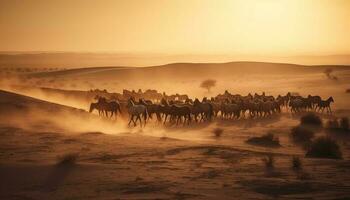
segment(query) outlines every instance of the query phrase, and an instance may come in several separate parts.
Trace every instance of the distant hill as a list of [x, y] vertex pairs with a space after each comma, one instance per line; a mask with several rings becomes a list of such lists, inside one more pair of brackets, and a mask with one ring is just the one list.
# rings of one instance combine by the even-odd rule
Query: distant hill
[[230, 77], [240, 75], [265, 74], [296, 74], [317, 73], [321, 73], [326, 69], [330, 67], [335, 71], [344, 70], [350, 70], [350, 66], [308, 66], [291, 64], [279, 63], [249, 62], [230, 62], [228, 63], [177, 63], [148, 67], [115, 67], [93, 68], [87, 68], [64, 70], [52, 72], [45, 72], [33, 73], [30, 75], [37, 77], [63, 77], [67, 78], [71, 77], [89, 79], [112, 79], [121, 80], [154, 79], [161, 79], [165, 80], [170, 78], [174, 80], [178, 79], [195, 78]]
[[350, 55], [336, 55], [314, 56], [299, 56], [277, 57], [266, 56], [228, 55], [178, 55], [156, 54], [143, 54], [121, 53], [83, 53], [61, 52], [34, 52], [30, 53], [22, 52], [0, 52], [0, 67], [20, 67], [43, 68], [80, 68], [89, 67], [112, 66], [146, 66], [163, 65], [169, 63], [187, 62], [202, 63], [221, 63], [233, 61], [255, 61], [281, 63], [290, 63], [308, 65], [350, 65]]

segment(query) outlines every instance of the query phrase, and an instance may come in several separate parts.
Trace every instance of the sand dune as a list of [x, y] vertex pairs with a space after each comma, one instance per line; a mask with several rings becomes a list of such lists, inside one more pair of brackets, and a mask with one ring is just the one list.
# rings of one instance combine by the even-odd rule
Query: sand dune
[[291, 73], [295, 74], [316, 73], [321, 73], [326, 69], [330, 67], [336, 71], [349, 70], [349, 66], [308, 66], [291, 64], [279, 63], [248, 62], [247, 62], [231, 62], [227, 63], [176, 63], [164, 65], [137, 68], [131, 67], [113, 67], [91, 68], [72, 69], [55, 72], [41, 72], [31, 74], [34, 76], [42, 77], [65, 76], [72, 76], [74, 75], [86, 78], [93, 78], [97, 79], [102, 78], [111, 78], [113, 77], [119, 80], [140, 79], [158, 79], [167, 78], [170, 74], [177, 76], [172, 78], [180, 78], [184, 79], [187, 78], [224, 77], [238, 74], [242, 75], [269, 74]]
[[[5, 91], [0, 91], [0, 135], [0, 164], [0, 199], [115, 199], [253, 199], [301, 199], [318, 197], [322, 199], [349, 198], [350, 186], [349, 165], [349, 143], [341, 143], [345, 160], [335, 160], [303, 158], [305, 152], [299, 147], [290, 142], [289, 135], [290, 128], [298, 123], [299, 116], [292, 116], [288, 113], [259, 120], [242, 119], [237, 121], [228, 121], [216, 120], [211, 123], [195, 124], [190, 127], [166, 127], [151, 123], [144, 129], [130, 129], [120, 125], [122, 121], [112, 122], [104, 120], [81, 110]], [[270, 131], [278, 136], [281, 146], [272, 148], [247, 144], [245, 141], [252, 136], [259, 136]], [[302, 157], [303, 167], [299, 173], [291, 169], [291, 158], [295, 155]], [[262, 159], [268, 155], [273, 155], [275, 159], [275, 168], [267, 169]], [[55, 164], [68, 155], [74, 155], [76, 160], [63, 164]], [[212, 130], [217, 127], [223, 128], [224, 132], [220, 138], [214, 137]], [[343, 110], [335, 113], [349, 116], [350, 112]], [[321, 131], [318, 135], [324, 135]]]
[[[305, 157], [305, 150], [290, 140], [290, 129], [297, 125], [302, 114], [294, 115], [284, 109], [281, 114], [259, 119], [224, 120], [216, 119], [209, 123], [192, 124], [191, 126], [164, 126], [152, 121], [143, 129], [128, 127], [123, 119], [109, 120], [87, 112], [89, 103], [95, 100], [87, 94], [90, 89], [106, 89], [110, 92], [120, 92], [124, 89], [156, 89], [160, 92], [188, 94], [192, 97], [212, 96], [227, 90], [233, 93], [245, 94], [264, 91], [271, 95], [284, 94], [289, 91], [305, 95], [309, 94], [321, 95], [322, 99], [332, 95], [336, 102], [332, 105], [335, 115], [319, 114], [324, 120], [345, 116], [350, 117], [349, 105], [350, 97], [345, 91], [350, 85], [350, 70], [345, 67], [335, 67], [334, 74], [339, 80], [328, 79], [323, 72], [327, 66], [304, 66], [281, 64], [240, 62], [240, 63], [206, 64], [194, 64], [182, 63], [142, 68], [113, 67], [97, 68], [87, 68], [48, 72], [26, 74], [15, 77], [6, 77], [0, 81], [0, 139], [0, 191], [0, 199], [194, 199], [304, 199], [308, 198], [331, 199], [337, 198], [344, 199], [350, 198], [350, 185], [349, 166], [350, 150], [347, 135], [331, 135], [339, 144], [343, 153], [343, 160], [313, 159]], [[279, 138], [280, 145], [272, 146], [245, 142], [250, 138], [258, 137], [271, 132]], [[217, 84], [210, 93], [199, 87], [201, 81], [207, 78], [217, 79]], [[298, 155], [302, 160], [303, 166], [301, 171], [296, 171], [291, 168], [291, 158]], [[273, 155], [276, 166], [272, 169], [267, 168], [263, 160], [269, 155]], [[72, 163], [62, 165], [57, 163], [68, 155], [74, 155]], [[219, 127], [224, 131], [221, 137], [215, 137], [212, 131]], [[325, 131], [321, 130], [315, 136], [329, 135]]]
[[86, 110], [49, 102], [34, 98], [0, 90], [0, 124], [3, 126], [12, 126], [32, 131], [37, 129], [41, 131], [53, 131], [75, 133], [85, 131], [87, 132], [102, 131], [106, 133], [111, 133], [116, 134], [123, 131], [122, 125], [116, 125], [115, 122], [103, 120], [95, 115], [87, 112]]

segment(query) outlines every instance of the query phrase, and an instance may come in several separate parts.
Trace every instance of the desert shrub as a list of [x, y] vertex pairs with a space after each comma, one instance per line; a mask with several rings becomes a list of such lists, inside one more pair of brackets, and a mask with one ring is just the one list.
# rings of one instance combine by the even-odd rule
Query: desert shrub
[[274, 168], [275, 160], [273, 156], [274, 155], [269, 155], [264, 158], [262, 160], [264, 164], [267, 169], [272, 169]]
[[291, 135], [290, 135], [293, 141], [293, 142], [298, 143], [309, 143], [314, 136], [314, 132], [311, 130], [302, 126], [296, 126], [291, 129]]
[[346, 91], [346, 93], [350, 93], [350, 89], [346, 89], [345, 93]]
[[220, 128], [219, 128], [215, 128], [213, 131], [215, 137], [221, 137], [222, 133], [223, 135], [224, 129]]
[[309, 113], [301, 117], [300, 122], [301, 125], [305, 125], [310, 126], [320, 127], [322, 126], [322, 122], [321, 118], [314, 113]]
[[58, 158], [57, 165], [74, 165], [76, 163], [78, 156], [77, 154], [73, 153], [68, 153], [70, 154], [66, 154], [62, 156], [59, 156]]
[[300, 171], [302, 168], [302, 163], [301, 159], [297, 156], [293, 156], [291, 161], [292, 165], [292, 169], [296, 171]]
[[326, 128], [330, 131], [345, 131], [345, 132], [349, 131], [349, 119], [347, 117], [343, 117], [340, 119], [331, 119], [327, 121], [327, 124]]
[[332, 139], [329, 137], [320, 137], [316, 139], [310, 144], [310, 145], [308, 150], [306, 154], [306, 157], [323, 158], [337, 159], [341, 159], [342, 157], [342, 153], [340, 148], [336, 141]]
[[345, 117], [342, 117], [340, 120], [339, 127], [344, 130], [347, 131], [349, 130], [349, 118]]
[[280, 145], [279, 138], [273, 134], [272, 133], [268, 133], [264, 135], [259, 137], [255, 137], [249, 138], [246, 142], [250, 144], [265, 146], [274, 147], [279, 147]]

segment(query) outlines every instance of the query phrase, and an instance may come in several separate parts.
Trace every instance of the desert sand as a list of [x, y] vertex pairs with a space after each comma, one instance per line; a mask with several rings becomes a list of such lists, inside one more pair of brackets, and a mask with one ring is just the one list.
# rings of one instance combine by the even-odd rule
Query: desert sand
[[[290, 91], [305, 96], [309, 94], [318, 95], [325, 99], [332, 95], [336, 102], [332, 105], [333, 115], [318, 114], [324, 121], [336, 117], [350, 117], [350, 94], [345, 91], [350, 88], [350, 70], [345, 66], [334, 67], [333, 74], [338, 80], [328, 79], [324, 73], [326, 66], [306, 66], [283, 64], [237, 62], [221, 64], [194, 64], [182, 63], [144, 68], [119, 67], [97, 68], [86, 68], [48, 72], [30, 72], [15, 76], [3, 76], [0, 83], [0, 199], [350, 199], [350, 147], [348, 142], [350, 135], [330, 135], [339, 143], [344, 159], [306, 158], [304, 149], [290, 140], [290, 129], [299, 124], [299, 120], [303, 113], [293, 114], [283, 108], [282, 113], [259, 119], [224, 120], [217, 118], [210, 122], [194, 123], [188, 126], [169, 126], [150, 121], [145, 128], [127, 126], [124, 119], [110, 120], [88, 112], [88, 106], [93, 99], [80, 98], [74, 95], [66, 95], [71, 91], [81, 94], [90, 89], [106, 89], [111, 92], [120, 92], [124, 89], [135, 90], [156, 89], [160, 92], [187, 94], [192, 98], [211, 97], [226, 90], [244, 95], [265, 92], [271, 95], [285, 94]], [[261, 146], [245, 143], [248, 138], [263, 135], [270, 132], [279, 138], [280, 147]], [[208, 78], [217, 80], [217, 85], [209, 92], [199, 87], [200, 82]], [[302, 162], [302, 170], [292, 170], [292, 156], [298, 156]], [[268, 168], [262, 160], [269, 156], [274, 157], [274, 168]], [[213, 133], [214, 128], [220, 128], [224, 131], [220, 137], [216, 137]], [[315, 134], [318, 136], [329, 134], [322, 129]]]

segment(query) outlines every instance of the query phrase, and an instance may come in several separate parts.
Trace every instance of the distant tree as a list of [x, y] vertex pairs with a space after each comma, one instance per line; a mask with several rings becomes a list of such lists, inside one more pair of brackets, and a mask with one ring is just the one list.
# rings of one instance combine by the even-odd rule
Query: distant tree
[[208, 90], [209, 93], [211, 88], [216, 86], [216, 80], [210, 79], [209, 79], [202, 81], [202, 83], [200, 85], [200, 87]]

